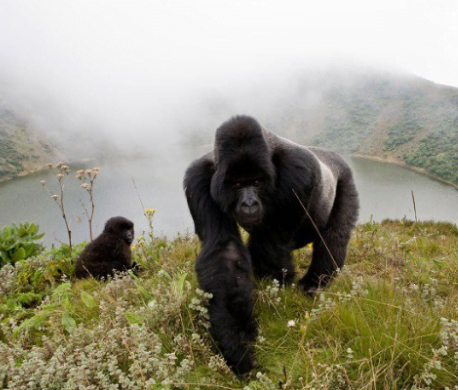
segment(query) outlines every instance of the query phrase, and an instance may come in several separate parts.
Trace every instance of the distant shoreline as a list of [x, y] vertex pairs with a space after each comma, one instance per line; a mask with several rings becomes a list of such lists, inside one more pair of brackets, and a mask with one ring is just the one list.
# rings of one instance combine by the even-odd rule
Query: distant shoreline
[[426, 176], [434, 180], [451, 186], [458, 191], [458, 185], [455, 184], [447, 180], [434, 175], [428, 172], [422, 168], [415, 167], [407, 164], [401, 160], [391, 157], [386, 158], [386, 157], [373, 156], [369, 155], [359, 154], [352, 154], [349, 156], [353, 157], [375, 161], [390, 164], [396, 165], [409, 170]]
[[24, 170], [17, 174], [11, 176], [7, 176], [0, 178], [0, 183], [6, 182], [11, 180], [25, 177], [31, 175], [41, 172], [45, 171], [47, 169], [44, 167], [40, 167], [40, 168], [25, 170]]
[[[13, 176], [8, 176], [1, 178], [0, 179], [0, 183], [2, 183], [15, 179], [17, 179], [44, 172], [49, 170], [49, 169], [46, 164], [41, 165], [41, 164], [35, 168], [21, 171], [20, 173]], [[68, 162], [69, 165], [74, 166], [84, 165], [93, 160], [91, 159], [84, 159], [82, 160]], [[57, 164], [55, 161], [54, 166]]]
[[[458, 185], [455, 184], [445, 179], [443, 179], [432, 174], [421, 168], [415, 167], [407, 164], [401, 160], [391, 157], [386, 157], [374, 156], [362, 154], [357, 154], [348, 155], [351, 157], [370, 160], [384, 163], [396, 165], [409, 170], [426, 176], [434, 180], [451, 186], [458, 191]], [[0, 179], [0, 183], [6, 182], [13, 179], [25, 177], [34, 174], [48, 170], [44, 165], [42, 167], [34, 169], [23, 171], [17, 175], [13, 176], [4, 177]], [[83, 164], [88, 161], [91, 161], [88, 159], [77, 162], [76, 164]]]

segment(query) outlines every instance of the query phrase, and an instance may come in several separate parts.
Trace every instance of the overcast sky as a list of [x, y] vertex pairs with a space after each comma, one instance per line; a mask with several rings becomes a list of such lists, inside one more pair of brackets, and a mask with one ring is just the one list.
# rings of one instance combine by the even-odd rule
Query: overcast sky
[[[124, 129], [127, 123], [136, 127], [151, 126], [140, 117], [154, 106], [164, 115], [156, 115], [157, 124], [166, 123], [178, 105], [183, 112], [194, 109], [192, 96], [204, 90], [223, 90], [237, 83], [274, 76], [281, 77], [298, 69], [332, 63], [370, 64], [410, 72], [438, 83], [458, 86], [458, 0], [435, 0], [257, 1], [212, 1], [190, 0], [181, 1], [109, 0], [0, 0], [0, 80], [7, 98], [33, 111], [38, 107], [53, 106], [52, 120], [65, 119], [61, 126], [77, 126], [84, 119], [116, 129], [117, 124]], [[126, 108], [116, 123], [111, 116], [121, 111], [121, 107]]]

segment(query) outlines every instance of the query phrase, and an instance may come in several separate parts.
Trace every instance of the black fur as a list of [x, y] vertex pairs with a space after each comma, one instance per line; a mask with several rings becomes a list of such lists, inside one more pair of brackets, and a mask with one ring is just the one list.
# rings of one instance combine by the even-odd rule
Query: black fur
[[113, 217], [106, 222], [104, 230], [97, 238], [85, 247], [76, 264], [75, 273], [76, 278], [84, 278], [90, 276], [98, 279], [112, 275], [116, 271], [125, 271], [131, 269], [135, 269], [136, 265], [132, 262], [130, 244], [132, 243], [134, 235], [134, 223], [123, 217]]
[[[255, 364], [251, 346], [256, 334], [256, 326], [253, 317], [253, 285], [251, 281], [251, 267], [257, 277], [271, 277], [288, 284], [295, 275], [291, 252], [311, 242], [314, 246], [312, 262], [307, 273], [299, 282], [300, 288], [308, 294], [328, 284], [336, 270], [343, 266], [351, 233], [356, 223], [359, 207], [357, 193], [350, 168], [340, 156], [333, 152], [316, 148], [307, 148], [276, 136], [263, 129], [255, 119], [238, 115], [217, 128], [214, 150], [194, 162], [187, 170], [184, 181], [185, 191], [197, 234], [202, 242], [202, 250], [196, 260], [196, 270], [200, 284], [204, 290], [213, 294], [209, 307], [212, 333], [228, 364], [238, 373], [248, 372]], [[238, 224], [250, 233], [247, 251], [240, 237]]]

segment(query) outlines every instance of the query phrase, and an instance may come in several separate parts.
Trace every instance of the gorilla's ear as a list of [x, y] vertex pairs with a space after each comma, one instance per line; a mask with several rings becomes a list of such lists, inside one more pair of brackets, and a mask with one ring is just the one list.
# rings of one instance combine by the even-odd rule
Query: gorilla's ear
[[107, 222], [105, 225], [104, 230], [104, 232], [108, 233], [112, 233], [113, 231], [113, 226], [112, 224]]

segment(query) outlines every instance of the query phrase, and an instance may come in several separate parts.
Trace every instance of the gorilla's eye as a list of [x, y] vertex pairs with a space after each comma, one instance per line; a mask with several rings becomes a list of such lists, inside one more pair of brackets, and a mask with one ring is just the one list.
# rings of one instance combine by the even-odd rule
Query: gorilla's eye
[[234, 184], [233, 187], [233, 188], [238, 189], [240, 189], [242, 186], [240, 182], [238, 182]]
[[260, 184], [259, 180], [255, 180], [253, 184], [253, 186], [258, 187]]

